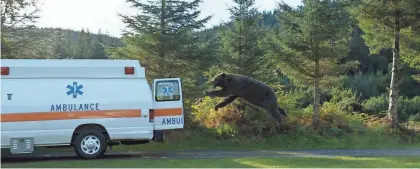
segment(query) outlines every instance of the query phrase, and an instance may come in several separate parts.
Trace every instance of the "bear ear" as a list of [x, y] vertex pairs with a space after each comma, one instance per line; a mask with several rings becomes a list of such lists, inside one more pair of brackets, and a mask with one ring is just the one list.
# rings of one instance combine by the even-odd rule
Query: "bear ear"
[[221, 72], [221, 76], [224, 77], [227, 75], [223, 72], [222, 74]]

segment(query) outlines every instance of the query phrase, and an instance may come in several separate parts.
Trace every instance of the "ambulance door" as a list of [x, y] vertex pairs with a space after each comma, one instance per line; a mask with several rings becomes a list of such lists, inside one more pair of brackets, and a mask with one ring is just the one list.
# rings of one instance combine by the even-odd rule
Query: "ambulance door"
[[183, 128], [184, 124], [183, 104], [182, 95], [182, 88], [180, 78], [169, 78], [165, 79], [155, 79], [153, 83], [153, 96], [154, 104], [153, 117], [153, 121], [155, 126], [155, 130], [176, 129]]

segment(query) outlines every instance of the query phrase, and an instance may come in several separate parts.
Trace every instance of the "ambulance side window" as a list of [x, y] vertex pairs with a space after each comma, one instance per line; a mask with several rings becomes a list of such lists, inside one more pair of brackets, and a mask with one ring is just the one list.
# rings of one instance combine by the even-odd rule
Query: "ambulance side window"
[[157, 101], [176, 101], [180, 100], [180, 96], [179, 83], [177, 80], [166, 80], [164, 81], [160, 81], [156, 82], [156, 86], [155, 90], [156, 94], [155, 99]]

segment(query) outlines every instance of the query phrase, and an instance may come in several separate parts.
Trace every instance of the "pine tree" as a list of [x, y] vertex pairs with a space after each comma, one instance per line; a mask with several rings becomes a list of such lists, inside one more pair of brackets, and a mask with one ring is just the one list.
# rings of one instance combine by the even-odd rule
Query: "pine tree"
[[77, 46], [78, 45], [76, 54], [75, 59], [80, 59], [85, 58], [86, 50], [85, 36], [85, 32], [83, 28], [79, 33], [78, 36], [78, 42]]
[[303, 1], [303, 6], [294, 9], [283, 3], [279, 5], [279, 11], [277, 18], [280, 26], [276, 28], [273, 34], [269, 36], [267, 45], [268, 51], [271, 55], [278, 57], [282, 72], [296, 80], [301, 80], [302, 83], [312, 84], [314, 88], [313, 117], [313, 127], [318, 127], [320, 115], [320, 103], [321, 85], [326, 85], [329, 83], [334, 83], [334, 78], [348, 68], [355, 66], [355, 64], [339, 64], [339, 60], [348, 53], [349, 47], [350, 34], [352, 29], [349, 23], [349, 17], [346, 16], [347, 13], [343, 11], [340, 3], [332, 0], [318, 1]]
[[184, 87], [187, 88], [190, 83], [186, 76], [193, 76], [194, 72], [197, 68], [202, 57], [207, 56], [204, 50], [206, 46], [199, 43], [197, 33], [194, 31], [204, 27], [204, 25], [211, 17], [209, 16], [199, 19], [201, 12], [197, 9], [201, 0], [194, 0], [190, 2], [183, 0], [151, 0], [143, 3], [136, 0], [127, 0], [133, 7], [138, 8], [141, 13], [135, 16], [120, 15], [123, 22], [127, 24], [127, 29], [123, 37], [123, 41], [127, 46], [116, 48], [111, 48], [107, 50], [111, 55], [112, 58], [120, 58], [139, 59], [142, 66], [146, 67], [149, 81], [154, 78], [182, 77], [184, 81]]
[[388, 110], [389, 126], [393, 128], [398, 126], [397, 102], [398, 98], [398, 87], [401, 81], [401, 74], [402, 64], [401, 59], [405, 57], [407, 61], [412, 61], [420, 55], [418, 50], [414, 50], [411, 48], [420, 43], [420, 0], [364, 0], [362, 1], [351, 1], [355, 5], [349, 8], [355, 19], [359, 22], [359, 26], [364, 32], [363, 37], [369, 47], [372, 54], [376, 54], [383, 49], [392, 49], [393, 53], [392, 60], [392, 70], [389, 95], [389, 103]]
[[234, 0], [235, 5], [229, 9], [233, 23], [233, 26], [228, 28], [220, 33], [221, 44], [219, 50], [220, 55], [219, 62], [215, 67], [218, 72], [226, 72], [235, 73], [255, 78], [267, 83], [271, 82], [273, 79], [269, 71], [274, 72], [274, 70], [269, 67], [273, 67], [267, 57], [265, 57], [263, 51], [259, 45], [260, 40], [264, 37], [265, 30], [258, 25], [262, 17], [254, 6], [255, 0]]
[[64, 38], [62, 29], [58, 28], [57, 30], [53, 30], [54, 39], [55, 45], [54, 43], [53, 54], [53, 58], [62, 59], [60, 58], [65, 58], [64, 55], [65, 49], [64, 51], [65, 46], [63, 45], [62, 44]]
[[100, 28], [97, 34], [97, 38], [94, 42], [93, 49], [93, 54], [92, 58], [97, 59], [105, 59], [107, 58], [105, 54], [105, 53], [104, 41], [103, 36]]
[[65, 46], [66, 46], [64, 54], [64, 58], [68, 59], [73, 57], [74, 53], [73, 55], [73, 46], [72, 42], [73, 36], [73, 32], [70, 30], [66, 30], [68, 31], [67, 33]]
[[94, 36], [90, 33], [89, 29], [86, 29], [86, 31], [83, 37], [83, 43], [84, 47], [83, 47], [85, 52], [83, 53], [84, 58], [92, 58], [93, 54], [93, 41], [92, 36]]
[[20, 58], [29, 57], [33, 58], [37, 56], [33, 51], [43, 46], [46, 41], [44, 37], [47, 35], [42, 32], [36, 30], [34, 23], [36, 23], [39, 18], [38, 12], [40, 11], [39, 6], [39, 0], [1, 0], [1, 44], [1, 54], [2, 58]]

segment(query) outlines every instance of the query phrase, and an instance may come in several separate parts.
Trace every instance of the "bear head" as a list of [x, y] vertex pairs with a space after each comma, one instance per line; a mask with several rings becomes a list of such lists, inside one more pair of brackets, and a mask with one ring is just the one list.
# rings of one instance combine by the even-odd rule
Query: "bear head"
[[228, 86], [228, 79], [229, 79], [227, 75], [225, 74], [227, 73], [221, 73], [217, 75], [209, 82], [212, 84], [213, 84], [213, 88], [220, 87], [224, 89], [225, 88]]

